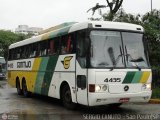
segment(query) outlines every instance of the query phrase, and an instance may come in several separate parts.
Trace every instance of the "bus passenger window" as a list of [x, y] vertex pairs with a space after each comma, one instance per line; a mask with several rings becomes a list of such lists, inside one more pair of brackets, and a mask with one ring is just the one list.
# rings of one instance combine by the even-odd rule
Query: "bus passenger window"
[[31, 48], [30, 57], [35, 57], [36, 55], [36, 48], [35, 44], [31, 44]]
[[12, 56], [14, 61], [16, 58], [17, 53], [16, 55], [17, 49], [15, 48], [13, 48], [13, 54], [12, 52], [13, 55]]
[[73, 49], [73, 43], [71, 39], [71, 36], [63, 36], [61, 40], [61, 54], [71, 54]]
[[59, 47], [60, 43], [59, 38], [55, 38], [49, 41], [49, 45], [47, 46], [49, 46], [48, 50], [48, 54], [51, 55], [58, 55], [59, 53]]
[[16, 59], [20, 59], [21, 52], [21, 48], [17, 48], [17, 54]]
[[71, 44], [71, 36], [69, 36], [67, 40], [67, 50], [66, 48], [67, 53], [71, 53], [73, 45], [72, 47]]
[[21, 59], [27, 58], [26, 54], [27, 52], [26, 46], [25, 46], [20, 49], [22, 49], [21, 52]]
[[62, 55], [67, 53], [67, 48], [66, 41], [67, 43], [66, 38], [66, 36], [62, 36], [64, 37], [61, 37], [61, 53]]
[[29, 58], [30, 56], [31, 49], [30, 45], [27, 45], [25, 48], [25, 52], [26, 50], [25, 54], [26, 58]]
[[47, 54], [47, 41], [44, 41], [40, 43], [40, 51], [39, 49], [40, 53], [40, 56], [46, 56]]
[[36, 57], [39, 57], [40, 55], [40, 44], [35, 44], [36, 48]]
[[56, 54], [55, 53], [55, 47], [54, 46], [55, 44], [53, 40], [49, 41], [49, 52], [48, 50], [49, 54], [50, 55]]

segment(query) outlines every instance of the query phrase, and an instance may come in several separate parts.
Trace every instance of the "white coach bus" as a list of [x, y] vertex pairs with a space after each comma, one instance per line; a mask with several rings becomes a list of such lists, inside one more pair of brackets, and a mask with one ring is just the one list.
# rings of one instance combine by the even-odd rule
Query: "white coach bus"
[[113, 105], [118, 106], [126, 102], [148, 102], [151, 96], [152, 91], [151, 88], [152, 75], [147, 54], [146, 43], [144, 35], [144, 30], [141, 26], [127, 23], [94, 21], [88, 21], [90, 22], [76, 23], [73, 22], [69, 23], [65, 23], [57, 26], [51, 31], [38, 36], [31, 38], [9, 45], [8, 70], [8, 81], [11, 86], [16, 87], [19, 95], [22, 94], [27, 97], [32, 93], [34, 93], [48, 96], [62, 100], [65, 107], [71, 109], [75, 107], [77, 103], [88, 106], [108, 105]]

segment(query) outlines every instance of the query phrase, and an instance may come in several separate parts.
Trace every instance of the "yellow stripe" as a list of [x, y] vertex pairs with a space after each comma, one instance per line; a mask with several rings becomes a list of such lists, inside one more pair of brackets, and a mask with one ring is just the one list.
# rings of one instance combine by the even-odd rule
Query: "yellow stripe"
[[151, 74], [151, 72], [149, 71], [145, 71], [144, 73], [143, 71], [142, 79], [141, 77], [140, 83], [146, 83], [148, 79]]
[[44, 34], [41, 39], [41, 40], [45, 40], [49, 38], [50, 32], [45, 34]]
[[32, 69], [32, 71], [38, 71], [39, 69], [42, 58], [35, 58]]
[[29, 74], [27, 75], [30, 75], [26, 77], [31, 79], [31, 80], [29, 84], [28, 83], [28, 87], [29, 87], [31, 92], [34, 92], [34, 90], [36, 79], [40, 65], [42, 59], [40, 58], [35, 58], [34, 63], [32, 68], [32, 72]]

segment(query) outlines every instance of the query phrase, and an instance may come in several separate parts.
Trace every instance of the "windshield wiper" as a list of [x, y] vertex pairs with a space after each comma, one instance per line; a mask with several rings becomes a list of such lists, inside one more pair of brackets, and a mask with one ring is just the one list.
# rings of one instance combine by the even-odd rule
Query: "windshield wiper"
[[[140, 72], [141, 70], [141, 68], [135, 63], [138, 62], [144, 61], [142, 57], [142, 60], [137, 59], [133, 59], [131, 55], [129, 54], [128, 54], [124, 56], [128, 57], [127, 58], [127, 60], [129, 56], [131, 58], [130, 62], [134, 62], [136, 67], [136, 69], [137, 67]], [[128, 60], [127, 61], [128, 63]]]
[[136, 59], [132, 59], [129, 61], [134, 62], [141, 62], [145, 60], [141, 57], [140, 57]]
[[[142, 57], [141, 57], [137, 59], [133, 59], [131, 55], [129, 54], [128, 54], [126, 46], [125, 45], [125, 49], [126, 55], [123, 56], [126, 56], [126, 61], [128, 62], [129, 61], [128, 58], [129, 56], [131, 58], [130, 62], [141, 62], [144, 61]], [[136, 69], [137, 67], [140, 72], [141, 70], [141, 68], [135, 63]]]
[[103, 66], [108, 66], [109, 64], [105, 62], [101, 62], [103, 63], [99, 63], [98, 65]]
[[[113, 66], [114, 67], [109, 70], [112, 71], [116, 66], [121, 56], [122, 57], [123, 56], [121, 46], [119, 46], [120, 48], [120, 55], [118, 55], [118, 56], [115, 60], [114, 51], [113, 53], [113, 48], [111, 46], [108, 50], [108, 52], [112, 62]], [[123, 64], [123, 60], [122, 58], [122, 62]]]

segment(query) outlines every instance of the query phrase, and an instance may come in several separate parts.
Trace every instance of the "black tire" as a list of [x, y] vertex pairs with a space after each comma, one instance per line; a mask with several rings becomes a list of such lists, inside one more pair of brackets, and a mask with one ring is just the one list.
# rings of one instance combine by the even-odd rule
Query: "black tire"
[[16, 82], [17, 93], [18, 95], [22, 95], [23, 93], [21, 88], [20, 87], [20, 83], [18, 79]]
[[63, 86], [62, 90], [62, 94], [61, 97], [63, 98], [61, 98], [64, 106], [68, 109], [72, 109], [71, 110], [75, 109], [76, 105], [76, 104], [72, 102], [71, 92], [69, 87], [70, 86], [67, 85]]
[[22, 83], [22, 87], [23, 93], [25, 97], [30, 97], [30, 92], [28, 90], [27, 85], [25, 80], [23, 80]]

